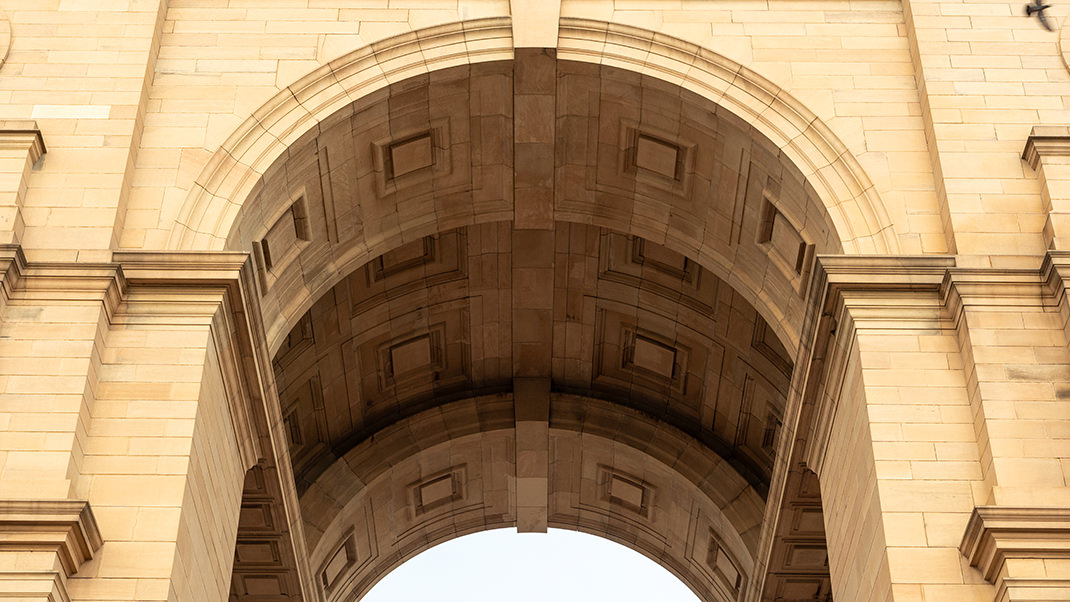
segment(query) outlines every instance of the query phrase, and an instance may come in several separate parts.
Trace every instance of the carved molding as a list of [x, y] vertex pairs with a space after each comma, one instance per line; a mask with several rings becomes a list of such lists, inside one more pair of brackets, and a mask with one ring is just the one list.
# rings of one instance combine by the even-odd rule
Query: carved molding
[[[4, 179], [5, 183], [0, 191], [0, 242], [11, 243], [19, 242], [25, 230], [25, 222], [21, 212], [24, 202], [26, 182], [32, 168], [45, 152], [43, 137], [34, 120], [0, 120], [0, 156], [5, 160]], [[3, 56], [6, 50], [3, 45], [3, 18], [0, 14], [0, 66], [3, 62]]]
[[1044, 578], [1004, 578], [997, 589], [993, 602], [1061, 602], [1070, 599], [1070, 579]]
[[126, 281], [114, 264], [96, 263], [32, 263], [27, 260], [20, 245], [16, 243], [0, 243], [0, 293], [5, 301], [13, 298], [50, 300], [61, 298], [67, 301], [101, 301], [110, 318], [126, 291]]
[[1004, 589], [1012, 582], [1021, 580], [999, 578], [1006, 559], [1022, 558], [1033, 559], [1070, 558], [1070, 508], [1059, 507], [1043, 508], [980, 506], [975, 508], [966, 529], [959, 549], [971, 565], [979, 569], [986, 580]]
[[[245, 467], [266, 459], [279, 471], [281, 481], [292, 483], [291, 465], [284, 441], [283, 418], [273, 389], [271, 365], [267, 352], [253, 270], [247, 254], [232, 252], [114, 252], [109, 263], [28, 262], [18, 244], [0, 244], [0, 305], [11, 298], [35, 300], [100, 301], [107, 323], [118, 325], [197, 325], [209, 327], [219, 361], [235, 433]], [[303, 549], [303, 532], [297, 516], [297, 495], [290, 486], [281, 495], [286, 520], [295, 548]], [[298, 551], [298, 574], [306, 576], [312, 574], [304, 554]], [[304, 592], [306, 599], [313, 599], [313, 589]], [[301, 586], [312, 583], [311, 579], [301, 579]]]
[[0, 500], [0, 551], [55, 551], [67, 577], [76, 573], [81, 564], [91, 559], [103, 542], [88, 501], [58, 500]]
[[[898, 257], [850, 256], [825, 256], [820, 258], [812, 289], [811, 306], [807, 313], [814, 317], [809, 342], [809, 365], [799, 364], [806, 375], [801, 398], [797, 403], [813, 405], [810, 424], [799, 424], [804, 436], [809, 429], [808, 443], [804, 457], [807, 466], [820, 475], [838, 401], [842, 372], [853, 345], [855, 321], [867, 319], [885, 322], [930, 322], [934, 309], [939, 317], [944, 304], [939, 294], [948, 272], [955, 265], [955, 258], [946, 256], [902, 256]], [[930, 303], [924, 306], [918, 303], [923, 292], [931, 293]]]
[[1034, 126], [1026, 142], [1022, 157], [1032, 169], [1036, 170], [1040, 163], [1041, 158], [1045, 156], [1070, 156], [1070, 126]]
[[[0, 150], [28, 149], [31, 164], [35, 163], [46, 151], [43, 136], [36, 122], [32, 120], [0, 120]], [[0, 65], [3, 61], [3, 18], [0, 16]]]

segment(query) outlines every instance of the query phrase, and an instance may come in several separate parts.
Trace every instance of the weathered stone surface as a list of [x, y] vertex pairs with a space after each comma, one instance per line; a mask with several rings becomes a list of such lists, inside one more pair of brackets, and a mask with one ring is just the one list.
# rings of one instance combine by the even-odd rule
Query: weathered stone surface
[[1067, 28], [1050, 36], [1015, 5], [927, 0], [812, 3], [635, 2], [624, 0], [183, 1], [7, 0], [0, 28], [0, 597], [39, 600], [343, 600], [358, 595], [405, 557], [458, 534], [507, 524], [534, 531], [560, 526], [600, 533], [660, 560], [707, 600], [752, 602], [782, 600], [1066, 600], [1070, 461], [1069, 242], [1070, 73], [1065, 63]]

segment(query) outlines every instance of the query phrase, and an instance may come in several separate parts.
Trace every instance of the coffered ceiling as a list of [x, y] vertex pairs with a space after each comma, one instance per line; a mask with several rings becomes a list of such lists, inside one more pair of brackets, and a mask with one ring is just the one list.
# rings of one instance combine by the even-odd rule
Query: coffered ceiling
[[[512, 391], [518, 360], [515, 356], [518, 340], [546, 347], [552, 390], [609, 400], [644, 412], [691, 434], [726, 458], [761, 491], [767, 486], [791, 368], [791, 359], [761, 317], [737, 292], [693, 261], [653, 242], [581, 224], [557, 224], [553, 248], [515, 247], [524, 240], [505, 222], [455, 229], [414, 240], [371, 261], [336, 285], [305, 314], [276, 355], [275, 369], [299, 491], [307, 487], [327, 467], [352, 446], [400, 418], [454, 399]], [[512, 264], [517, 257], [543, 254], [553, 264], [551, 287], [525, 288]], [[515, 311], [520, 296], [543, 298], [553, 310], [546, 315]]]
[[[787, 397], [814, 255], [841, 250], [827, 212], [801, 171], [753, 127], [708, 99], [654, 78], [610, 66], [556, 60], [551, 51], [517, 51], [516, 60], [466, 65], [411, 77], [355, 101], [302, 136], [263, 175], [249, 199], [239, 205], [230, 247], [253, 251], [254, 277], [272, 354], [281, 414], [274, 436], [288, 448], [310, 550], [325, 599], [350, 599], [399, 561], [436, 541], [478, 528], [542, 523], [583, 529], [623, 540], [691, 576], [692, 585], [718, 583], [708, 600], [738, 599], [751, 573]], [[780, 556], [767, 590], [822, 596], [828, 569], [818, 553]], [[809, 551], [823, 546], [823, 533], [812, 533], [813, 487], [793, 472], [797, 484], [776, 537]], [[689, 484], [676, 486], [669, 475], [674, 472]]]
[[[414, 77], [373, 93], [340, 110], [296, 141], [264, 174], [248, 200], [235, 207], [238, 225], [228, 245], [253, 252], [268, 334], [274, 351], [315, 300], [368, 262], [395, 262], [368, 286], [377, 291], [401, 265], [391, 254], [417, 254], [416, 240], [462, 227], [505, 221], [547, 230], [556, 222], [587, 224], [646, 240], [668, 248], [726, 282], [763, 315], [776, 337], [794, 347], [798, 340], [803, 304], [814, 254], [841, 250], [827, 212], [804, 175], [752, 126], [707, 99], [657, 79], [609, 66], [561, 61], [537, 53], [517, 60], [466, 65]], [[656, 252], [643, 271], [656, 273]]]

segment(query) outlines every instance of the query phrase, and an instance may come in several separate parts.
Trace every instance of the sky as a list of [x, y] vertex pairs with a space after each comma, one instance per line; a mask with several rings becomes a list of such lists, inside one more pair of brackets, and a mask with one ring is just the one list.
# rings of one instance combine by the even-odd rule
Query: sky
[[606, 539], [573, 531], [552, 529], [546, 534], [518, 534], [515, 529], [497, 529], [461, 537], [436, 546], [407, 561], [386, 576], [362, 598], [360, 602], [405, 602], [422, 599], [443, 602], [587, 602], [602, 600], [618, 602], [699, 602], [698, 598], [674, 575], [639, 553]]

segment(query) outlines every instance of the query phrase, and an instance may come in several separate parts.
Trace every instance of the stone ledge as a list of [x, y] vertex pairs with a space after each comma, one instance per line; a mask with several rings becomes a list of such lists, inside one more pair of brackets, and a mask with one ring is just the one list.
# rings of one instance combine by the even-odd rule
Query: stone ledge
[[31, 164], [36, 162], [46, 151], [43, 136], [36, 122], [32, 120], [0, 120], [0, 149], [25, 149], [29, 151]]
[[[966, 528], [960, 549], [971, 565], [979, 569], [986, 580], [997, 585], [1002, 590], [1013, 585], [1009, 580], [999, 579], [1002, 583], [996, 583], [1006, 559], [1011, 558], [1043, 559], [1048, 558], [1070, 558], [1070, 508], [1055, 507], [1047, 508], [979, 506], [975, 508]], [[1050, 587], [1048, 580], [1044, 580], [1044, 587]]]
[[55, 551], [67, 577], [75, 574], [83, 562], [91, 559], [103, 542], [88, 501], [71, 500], [0, 500], [0, 552], [11, 551]]
[[1070, 599], [1070, 580], [1049, 578], [1003, 578], [994, 597], [994, 602], [1062, 602]]
[[940, 293], [949, 271], [955, 268], [956, 257], [942, 255], [920, 256], [820, 255], [810, 288], [811, 293], [804, 330], [804, 347], [797, 365], [800, 393], [793, 406], [785, 409], [786, 421], [802, 418], [803, 405], [812, 408], [806, 424], [801, 422], [791, 430], [802, 429], [808, 442], [803, 453], [804, 464], [820, 476], [838, 403], [838, 389], [852, 344], [856, 319], [913, 328], [939, 328], [943, 309]]
[[1070, 156], [1070, 126], [1033, 126], [1023, 151], [1022, 158], [1033, 170], [1037, 169], [1042, 156]]
[[56, 571], [12, 571], [0, 573], [0, 599], [31, 600], [45, 602], [72, 602], [63, 579]]

